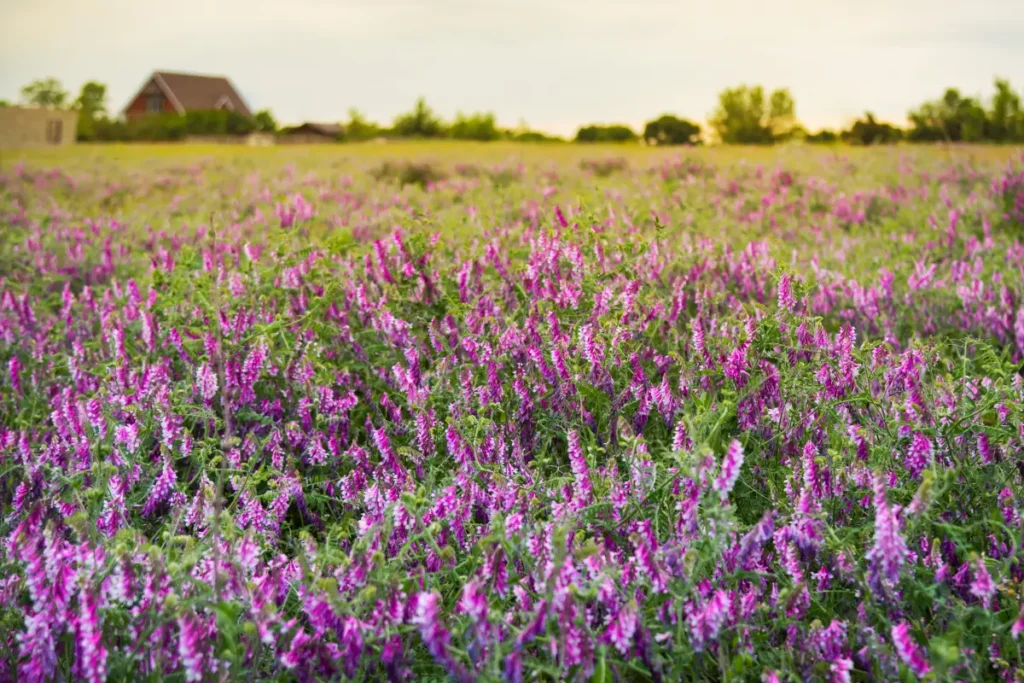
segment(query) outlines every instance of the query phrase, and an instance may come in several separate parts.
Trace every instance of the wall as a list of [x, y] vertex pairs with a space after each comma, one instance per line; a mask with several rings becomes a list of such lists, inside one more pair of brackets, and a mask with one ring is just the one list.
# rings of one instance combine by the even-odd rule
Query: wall
[[161, 113], [175, 113], [176, 109], [160, 88], [151, 80], [138, 94], [129, 104], [124, 110], [125, 118], [129, 120], [134, 120], [143, 117], [150, 113], [147, 108], [148, 100], [151, 95], [158, 95], [162, 98], [161, 107]]
[[[74, 144], [76, 138], [78, 115], [76, 111], [28, 107], [0, 107], [0, 149], [58, 146], [64, 146]], [[51, 126], [60, 121], [60, 142], [48, 139], [48, 132], [56, 132]]]

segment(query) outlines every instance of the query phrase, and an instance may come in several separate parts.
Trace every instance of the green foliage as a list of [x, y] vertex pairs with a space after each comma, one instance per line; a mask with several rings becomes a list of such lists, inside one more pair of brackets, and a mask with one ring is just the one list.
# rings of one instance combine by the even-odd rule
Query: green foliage
[[575, 137], [575, 142], [590, 143], [620, 143], [635, 142], [639, 139], [637, 135], [628, 125], [618, 124], [610, 125], [589, 125], [579, 128]]
[[666, 114], [646, 123], [643, 138], [648, 144], [661, 146], [666, 145], [695, 145], [700, 144], [701, 129], [699, 125], [686, 119], [682, 119], [672, 115]]
[[1015, 142], [1024, 141], [1024, 111], [1021, 104], [1021, 97], [1013, 91], [1007, 79], [995, 79], [996, 93], [993, 98], [992, 105], [989, 111], [986, 129], [986, 138], [998, 142]]
[[239, 113], [221, 110], [188, 112], [184, 115], [170, 113], [149, 115], [127, 122], [118, 120], [98, 119], [93, 122], [93, 139], [100, 141], [179, 141], [190, 135], [214, 136], [231, 135], [244, 135], [259, 129], [256, 121]]
[[718, 105], [709, 121], [722, 142], [729, 144], [769, 144], [790, 136], [796, 124], [794, 99], [787, 89], [778, 89], [772, 92], [766, 102], [763, 86], [740, 86], [720, 92]]
[[490, 112], [476, 113], [468, 115], [459, 112], [448, 130], [450, 137], [454, 139], [482, 141], [491, 141], [498, 140], [501, 136], [501, 132], [497, 127], [495, 115]]
[[585, 159], [580, 162], [580, 166], [581, 170], [591, 173], [599, 177], [607, 177], [619, 172], [627, 171], [629, 166], [627, 159], [620, 157], [610, 157], [602, 159]]
[[847, 130], [840, 135], [844, 141], [860, 145], [883, 144], [892, 144], [899, 141], [904, 134], [901, 130], [887, 123], [877, 121], [872, 113], [866, 112], [863, 118], [858, 120]]
[[412, 185], [423, 187], [447, 178], [447, 173], [439, 166], [430, 162], [416, 161], [395, 162], [391, 161], [385, 161], [377, 167], [371, 170], [369, 174], [378, 181], [395, 182], [401, 186]]
[[107, 111], [106, 106], [106, 85], [95, 81], [89, 81], [83, 85], [79, 95], [76, 99], [74, 105], [78, 112], [77, 139], [87, 141], [96, 139], [97, 121], [105, 117]]
[[268, 109], [264, 109], [255, 113], [253, 119], [257, 130], [261, 132], [274, 133], [278, 130], [278, 124]]
[[421, 97], [417, 101], [412, 111], [397, 117], [394, 122], [392, 131], [399, 137], [414, 138], [433, 138], [444, 137], [446, 131], [443, 122], [427, 104], [425, 99]]
[[351, 142], [357, 142], [369, 140], [379, 137], [383, 132], [381, 127], [377, 124], [368, 120], [359, 110], [354, 108], [349, 110], [349, 121], [344, 127], [344, 140]]
[[66, 106], [69, 98], [69, 94], [58, 79], [49, 76], [49, 78], [39, 79], [22, 88], [21, 93], [23, 99], [28, 105], [59, 108]]
[[839, 139], [839, 134], [832, 130], [826, 129], [822, 129], [817, 132], [812, 134], [807, 134], [803, 137], [805, 141], [812, 144], [829, 144], [837, 142]]
[[948, 88], [940, 99], [927, 102], [908, 114], [911, 127], [907, 137], [912, 141], [921, 141], [976, 142], [985, 139], [986, 123], [986, 114], [978, 99], [962, 96], [956, 88]]

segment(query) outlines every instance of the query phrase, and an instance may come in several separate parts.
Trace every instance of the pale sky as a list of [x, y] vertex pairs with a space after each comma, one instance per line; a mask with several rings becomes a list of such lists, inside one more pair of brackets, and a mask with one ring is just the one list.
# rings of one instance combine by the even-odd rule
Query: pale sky
[[388, 123], [421, 95], [445, 118], [463, 111], [490, 110], [507, 126], [523, 119], [533, 127], [567, 135], [586, 122], [624, 122], [635, 126], [665, 111], [703, 122], [713, 109], [720, 89], [746, 82], [792, 89], [799, 118], [811, 128], [842, 125], [868, 108], [881, 118], [903, 123], [908, 109], [954, 85], [966, 94], [990, 96], [994, 76], [1008, 77], [1019, 92], [1024, 89], [1024, 0], [707, 0], [697, 3], [680, 0], [291, 0], [0, 0], [0, 98], [17, 100], [21, 86], [38, 77], [55, 76], [74, 92], [88, 79], [107, 83], [110, 109], [118, 112], [154, 69], [228, 75], [254, 110], [267, 107], [284, 123], [345, 120], [349, 107], [357, 107], [372, 119]]

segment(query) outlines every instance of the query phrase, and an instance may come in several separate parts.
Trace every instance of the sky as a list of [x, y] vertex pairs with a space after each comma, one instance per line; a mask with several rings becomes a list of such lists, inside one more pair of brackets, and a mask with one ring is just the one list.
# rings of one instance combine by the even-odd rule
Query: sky
[[110, 110], [118, 113], [154, 69], [228, 75], [254, 110], [269, 108], [281, 123], [344, 120], [353, 106], [374, 120], [388, 123], [421, 96], [447, 119], [459, 111], [493, 111], [504, 126], [524, 121], [534, 128], [567, 135], [586, 122], [621, 122], [636, 126], [664, 112], [702, 121], [713, 111], [719, 90], [744, 83], [790, 88], [796, 102], [796, 114], [810, 128], [841, 126], [869, 109], [882, 119], [903, 123], [908, 109], [954, 85], [967, 95], [990, 97], [994, 76], [1008, 77], [1019, 92], [1024, 88], [1024, 0], [717, 0], [699, 3], [679, 0], [167, 0], [0, 0], [0, 98], [17, 100], [21, 87], [36, 78], [54, 76], [75, 93], [86, 80], [107, 83]]

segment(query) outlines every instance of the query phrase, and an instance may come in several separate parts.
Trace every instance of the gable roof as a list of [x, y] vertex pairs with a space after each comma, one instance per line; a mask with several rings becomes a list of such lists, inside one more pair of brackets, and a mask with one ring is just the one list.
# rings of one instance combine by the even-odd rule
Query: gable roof
[[335, 123], [326, 123], [306, 122], [300, 125], [284, 130], [285, 134], [304, 133], [308, 132], [330, 137], [338, 137], [343, 133], [344, 129], [342, 125]]
[[133, 102], [151, 83], [155, 83], [179, 113], [227, 108], [248, 117], [252, 115], [247, 104], [227, 77], [163, 71], [156, 71], [132, 99]]

